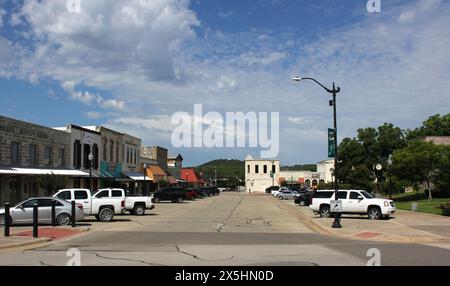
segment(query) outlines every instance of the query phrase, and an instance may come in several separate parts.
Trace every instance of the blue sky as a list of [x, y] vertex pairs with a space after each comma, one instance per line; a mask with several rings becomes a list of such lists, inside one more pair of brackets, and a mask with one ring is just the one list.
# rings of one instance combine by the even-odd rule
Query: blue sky
[[69, 123], [84, 125], [103, 125], [141, 137], [146, 145], [163, 145], [172, 153], [182, 153], [187, 165], [193, 165], [217, 158], [244, 158], [248, 153], [258, 158], [259, 148], [174, 148], [170, 140], [173, 129], [170, 118], [177, 110], [192, 114], [195, 103], [202, 103], [204, 111], [229, 112], [280, 112], [280, 158], [283, 164], [313, 163], [326, 158], [327, 128], [332, 126], [331, 110], [328, 106], [328, 98], [324, 91], [309, 82], [293, 83], [291, 77], [298, 74], [315, 77], [328, 86], [334, 81], [343, 89], [338, 98], [339, 137], [354, 136], [356, 129], [391, 122], [405, 129], [416, 127], [431, 114], [449, 112], [450, 52], [450, 1], [428, 0], [381, 0], [381, 13], [368, 14], [365, 0], [332, 1], [257, 0], [253, 1], [223, 0], [165, 0], [137, 1], [80, 0], [80, 13], [71, 13], [65, 8], [68, 0], [36, 1], [0, 0], [0, 114], [48, 126], [62, 126]]

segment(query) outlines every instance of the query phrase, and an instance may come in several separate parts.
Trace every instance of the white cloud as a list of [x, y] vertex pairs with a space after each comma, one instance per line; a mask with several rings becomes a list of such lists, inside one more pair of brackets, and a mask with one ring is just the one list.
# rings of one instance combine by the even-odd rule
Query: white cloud
[[62, 88], [69, 94], [70, 99], [80, 102], [87, 105], [91, 105], [94, 100], [100, 108], [105, 109], [115, 109], [119, 110], [124, 108], [125, 102], [120, 100], [112, 99], [104, 99], [101, 95], [91, 93], [87, 91], [84, 92], [75, 90], [75, 82], [67, 81], [62, 84]]
[[[303, 140], [305, 145], [314, 149], [314, 144], [308, 145], [310, 133], [317, 137], [333, 124], [327, 93], [311, 82], [292, 83], [290, 79], [293, 75], [308, 75], [316, 78], [328, 86], [334, 81], [343, 89], [338, 95], [338, 127], [340, 135], [352, 136], [357, 128], [376, 125], [388, 120], [403, 128], [415, 127], [430, 114], [448, 112], [448, 83], [450, 79], [450, 7], [449, 1], [411, 1], [374, 16], [365, 14], [359, 22], [332, 30], [306, 42], [299, 41], [303, 34], [251, 29], [246, 32], [235, 33], [213, 30], [203, 26], [205, 37], [196, 37], [194, 30], [201, 23], [190, 9], [188, 1], [165, 0], [141, 1], [83, 1], [81, 13], [67, 13], [64, 1], [26, 1], [20, 12], [20, 18], [33, 29], [25, 32], [32, 45], [23, 45], [0, 39], [0, 58], [16, 59], [6, 67], [0, 60], [0, 76], [15, 74], [19, 79], [51, 79], [62, 83], [73, 82], [66, 87], [71, 98], [84, 103], [117, 110], [118, 118], [108, 118], [108, 125], [128, 129], [151, 141], [154, 132], [159, 140], [170, 140], [170, 126], [163, 119], [147, 115], [192, 110], [194, 103], [203, 103], [205, 108], [214, 111], [279, 111], [283, 119], [281, 129], [298, 130], [293, 135], [281, 133], [281, 156], [286, 156], [283, 148], [294, 153], [297, 140]], [[85, 90], [103, 90], [112, 96], [108, 99], [95, 93], [76, 91], [75, 86]], [[295, 154], [301, 158], [313, 158], [313, 152]], [[306, 124], [314, 125], [315, 133], [306, 128]], [[315, 152], [316, 160], [322, 159], [321, 153]]]
[[99, 119], [105, 116], [105, 114], [99, 112], [93, 111], [89, 111], [84, 113], [85, 114], [87, 118], [92, 119]]
[[302, 116], [300, 117], [288, 117], [288, 121], [293, 123], [296, 124], [300, 125], [312, 123], [318, 119], [320, 119], [320, 117], [318, 116]]
[[14, 27], [17, 26], [21, 25], [23, 23], [20, 17], [21, 17], [19, 13], [14, 13], [11, 15], [10, 22], [9, 20], [10, 25]]
[[432, 10], [439, 6], [441, 4], [442, 0], [420, 0], [410, 7], [409, 7], [401, 12], [400, 16], [398, 18], [398, 22], [403, 23], [408, 23], [414, 21], [417, 17], [422, 15], [428, 11]]

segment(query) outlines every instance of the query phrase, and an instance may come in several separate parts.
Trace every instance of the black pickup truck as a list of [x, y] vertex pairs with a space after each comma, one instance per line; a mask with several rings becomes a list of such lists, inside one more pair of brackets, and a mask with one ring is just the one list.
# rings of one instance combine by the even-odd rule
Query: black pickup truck
[[161, 201], [170, 201], [174, 203], [182, 203], [183, 201], [187, 199], [187, 197], [186, 193], [182, 190], [177, 188], [167, 187], [168, 188], [163, 188], [153, 194], [153, 203], [157, 203]]

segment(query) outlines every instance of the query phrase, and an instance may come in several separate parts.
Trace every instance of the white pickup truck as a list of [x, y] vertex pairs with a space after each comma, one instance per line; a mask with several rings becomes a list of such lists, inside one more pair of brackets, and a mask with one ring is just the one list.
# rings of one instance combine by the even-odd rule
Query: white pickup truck
[[104, 188], [98, 190], [93, 196], [93, 198], [106, 198], [104, 197], [113, 198], [120, 198], [125, 200], [125, 210], [130, 212], [131, 214], [138, 215], [144, 215], [146, 208], [150, 210], [155, 208], [155, 204], [152, 201], [154, 195], [148, 196], [143, 196], [127, 195], [124, 189], [118, 188]]
[[83, 211], [85, 215], [95, 215], [98, 221], [106, 222], [110, 222], [114, 219], [114, 214], [122, 214], [125, 210], [125, 198], [98, 198], [91, 196], [91, 193], [89, 189], [83, 189], [64, 189], [60, 190], [52, 196], [68, 201], [76, 200], [74, 201], [78, 204], [81, 204], [83, 207]]
[[[395, 213], [396, 210], [395, 203], [391, 200], [380, 198], [376, 198], [365, 190], [339, 190], [338, 194], [338, 198], [342, 203], [342, 214], [354, 214], [367, 215], [371, 219], [380, 219], [384, 217], [386, 218]], [[317, 190], [312, 197], [310, 208], [314, 213], [319, 213], [321, 217], [330, 217], [331, 213], [330, 206], [331, 200], [334, 200], [334, 190]]]

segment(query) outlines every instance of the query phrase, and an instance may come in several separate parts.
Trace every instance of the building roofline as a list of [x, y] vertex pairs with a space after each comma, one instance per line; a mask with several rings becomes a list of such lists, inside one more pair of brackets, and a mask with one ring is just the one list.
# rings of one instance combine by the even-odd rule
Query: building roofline
[[61, 132], [65, 134], [67, 134], [67, 132], [61, 130], [55, 129], [51, 127], [38, 124], [27, 121], [14, 118], [1, 115], [0, 114], [0, 119], [3, 118], [14, 121], [25, 123], [33, 126], [50, 130], [57, 132]]

